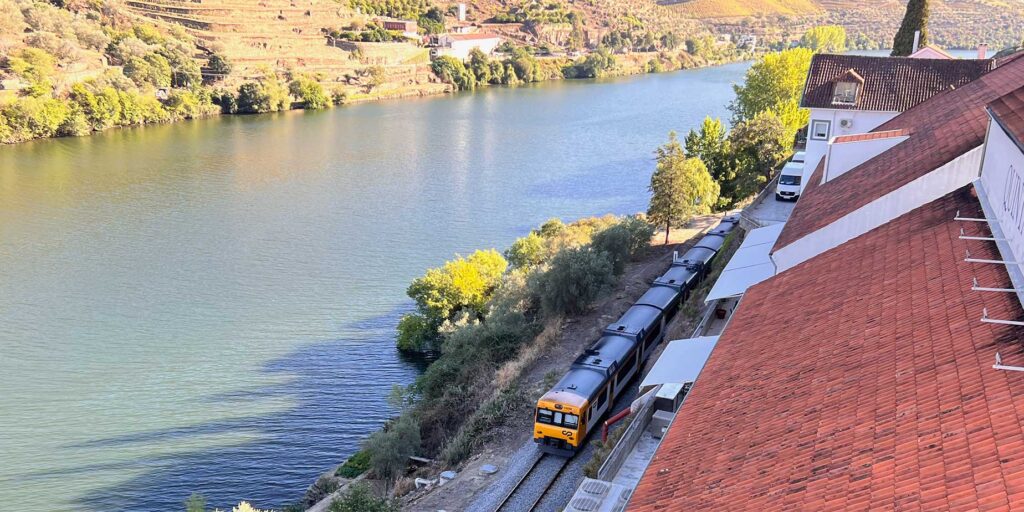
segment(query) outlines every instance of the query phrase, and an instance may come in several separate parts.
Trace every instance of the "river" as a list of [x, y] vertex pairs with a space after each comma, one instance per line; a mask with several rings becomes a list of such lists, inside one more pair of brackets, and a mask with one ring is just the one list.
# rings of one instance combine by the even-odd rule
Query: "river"
[[403, 292], [412, 278], [458, 253], [506, 245], [547, 219], [643, 211], [654, 150], [673, 129], [683, 134], [709, 113], [727, 118], [726, 106], [748, 63], [713, 68], [591, 82], [565, 81], [520, 88], [488, 88], [471, 94], [360, 105], [324, 111], [245, 117], [237, 116], [0, 147], [0, 455], [0, 502], [27, 511], [175, 512], [192, 491], [204, 494], [213, 506], [228, 507], [244, 498], [263, 508], [295, 502], [316, 476], [356, 450], [362, 438], [393, 414], [384, 401], [393, 383], [410, 383], [421, 369], [395, 352], [392, 332], [399, 316], [411, 306]]

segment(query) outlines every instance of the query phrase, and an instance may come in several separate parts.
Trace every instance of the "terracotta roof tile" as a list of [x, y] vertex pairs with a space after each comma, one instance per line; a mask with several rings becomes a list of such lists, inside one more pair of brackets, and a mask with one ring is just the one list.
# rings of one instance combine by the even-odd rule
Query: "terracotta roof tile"
[[893, 130], [839, 136], [834, 139], [834, 143], [845, 143], [890, 138], [910, 136], [910, 131], [906, 129], [896, 129], [898, 130]]
[[1024, 151], [1024, 85], [1022, 87], [999, 98], [989, 104], [989, 110], [993, 116], [998, 122]]
[[1024, 373], [992, 370], [993, 353], [1000, 350], [1009, 364], [1024, 364], [1024, 328], [979, 322], [983, 306], [994, 318], [1020, 319], [1024, 314], [1015, 295], [972, 292], [971, 278], [996, 286], [1012, 286], [1006, 272], [997, 265], [972, 265], [961, 260], [967, 243], [978, 257], [998, 257], [993, 243], [958, 240], [962, 224], [952, 219], [956, 211], [981, 216], [979, 204], [966, 186], [749, 289], [646, 471], [629, 505], [630, 511], [727, 510], [997, 510], [1024, 503]]
[[926, 174], [983, 143], [988, 120], [984, 106], [1024, 84], [1024, 59], [1014, 59], [1003, 64], [980, 78], [957, 89], [939, 94], [897, 116], [873, 131], [907, 130], [911, 136], [908, 140], [820, 186], [809, 187], [803, 192], [773, 249], [777, 250]]
[[[813, 57], [803, 95], [801, 106], [809, 108], [826, 108], [902, 112], [941, 92], [973, 81], [993, 68], [995, 63], [992, 59], [917, 59], [850, 55], [818, 54]], [[864, 84], [854, 105], [833, 104], [834, 83], [850, 79], [851, 75]]]

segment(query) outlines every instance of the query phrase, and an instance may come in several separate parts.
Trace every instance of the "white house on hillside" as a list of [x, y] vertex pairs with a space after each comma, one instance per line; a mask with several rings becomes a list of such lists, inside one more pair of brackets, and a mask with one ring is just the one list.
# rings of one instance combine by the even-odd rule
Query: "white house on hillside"
[[443, 34], [437, 37], [437, 48], [432, 52], [434, 56], [450, 56], [465, 61], [473, 49], [479, 49], [485, 54], [490, 55], [502, 41], [500, 37], [494, 34], [482, 32], [475, 33], [455, 34]]
[[901, 113], [941, 92], [964, 85], [987, 73], [994, 67], [994, 60], [927, 59], [818, 54], [813, 57], [800, 106], [811, 110], [808, 128], [806, 154], [802, 185], [805, 189], [811, 176], [828, 149], [830, 141], [841, 136], [867, 133]]

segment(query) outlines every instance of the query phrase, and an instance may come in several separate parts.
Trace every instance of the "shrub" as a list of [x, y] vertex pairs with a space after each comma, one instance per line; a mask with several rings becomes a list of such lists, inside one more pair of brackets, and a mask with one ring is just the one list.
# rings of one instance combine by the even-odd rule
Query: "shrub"
[[143, 57], [130, 57], [125, 64], [123, 70], [124, 74], [139, 86], [150, 85], [157, 87], [170, 87], [172, 84], [172, 77], [173, 71], [170, 63], [164, 56], [154, 53], [150, 53]]
[[442, 56], [435, 59], [432, 64], [432, 70], [436, 76], [446, 83], [454, 85], [457, 90], [471, 90], [475, 88], [476, 82], [474, 75], [466, 68], [463, 62], [453, 57], [447, 56]]
[[336, 471], [334, 475], [345, 478], [355, 478], [362, 474], [370, 468], [370, 455], [368, 451], [364, 450], [360, 450], [351, 456]]
[[305, 109], [323, 109], [331, 106], [331, 99], [328, 97], [320, 83], [308, 77], [301, 76], [296, 78], [290, 83], [289, 88], [290, 94], [302, 101]]
[[453, 318], [456, 312], [466, 312], [477, 317], [482, 316], [485, 305], [507, 266], [507, 261], [496, 251], [492, 249], [485, 251], [476, 251], [467, 258], [458, 257], [454, 260], [446, 262], [442, 267], [428, 270], [425, 275], [413, 281], [407, 291], [408, 295], [415, 300], [421, 312], [439, 323]]
[[396, 341], [397, 348], [402, 351], [427, 352], [436, 350], [440, 341], [438, 330], [439, 324], [429, 319], [424, 315], [416, 313], [411, 313], [403, 316], [397, 326], [398, 335]]
[[53, 56], [43, 49], [35, 48], [26, 48], [8, 58], [8, 66], [11, 71], [25, 80], [29, 85], [26, 91], [30, 96], [45, 96], [51, 94], [53, 87], [51, 79], [55, 69], [55, 60]]
[[400, 506], [390, 500], [375, 496], [367, 485], [363, 484], [355, 484], [344, 495], [334, 500], [329, 507], [328, 512], [400, 512]]
[[206, 512], [206, 499], [200, 493], [193, 493], [184, 503], [187, 512]]
[[340, 484], [335, 478], [324, 475], [318, 478], [306, 492], [303, 498], [304, 504], [310, 507], [335, 492], [340, 488]]
[[383, 429], [372, 434], [365, 442], [364, 449], [370, 453], [370, 467], [377, 476], [384, 479], [391, 480], [398, 478], [404, 473], [408, 465], [409, 456], [414, 455], [420, 444], [420, 427], [410, 415], [404, 415]]
[[275, 79], [271, 78], [256, 82], [247, 82], [240, 86], [237, 101], [237, 113], [263, 113], [283, 110], [288, 107], [288, 94]]
[[549, 314], [579, 314], [585, 311], [594, 300], [609, 290], [615, 281], [612, 263], [605, 253], [586, 247], [564, 249], [552, 259], [548, 271], [535, 278], [534, 289], [544, 311]]
[[51, 98], [23, 97], [0, 110], [0, 117], [5, 118], [9, 131], [8, 139], [3, 142], [21, 142], [35, 138], [53, 137], [69, 115], [69, 109], [66, 103]]
[[631, 237], [627, 228], [621, 225], [616, 225], [597, 233], [593, 238], [591, 246], [596, 251], [604, 253], [612, 264], [614, 275], [620, 275], [624, 272], [626, 264], [631, 259], [630, 248]]
[[535, 232], [531, 232], [526, 236], [518, 239], [506, 250], [505, 255], [509, 262], [513, 268], [527, 268], [535, 266], [546, 261], [548, 255], [546, 243], [545, 239]]
[[218, 80], [222, 79], [232, 71], [232, 66], [228, 60], [219, 54], [213, 54], [208, 61], [208, 67], [211, 73], [217, 75], [212, 80]]

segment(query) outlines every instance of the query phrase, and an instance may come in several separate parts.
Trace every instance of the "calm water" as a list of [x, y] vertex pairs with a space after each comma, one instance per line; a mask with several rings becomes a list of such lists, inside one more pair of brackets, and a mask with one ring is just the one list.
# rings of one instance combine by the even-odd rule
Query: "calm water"
[[489, 89], [470, 95], [355, 106], [325, 112], [225, 118], [0, 148], [0, 502], [27, 511], [176, 511], [194, 490], [222, 508], [245, 498], [264, 508], [296, 501], [316, 476], [353, 452], [363, 437], [392, 413], [383, 402], [393, 383], [409, 383], [421, 369], [399, 357], [392, 345], [396, 318], [409, 308], [404, 287], [426, 268], [476, 248], [503, 247], [547, 218], [635, 212], [645, 208], [653, 151], [671, 129], [684, 132], [710, 112], [725, 117], [731, 82], [740, 80], [746, 63], [717, 68], [591, 83], [563, 82], [518, 89]]

